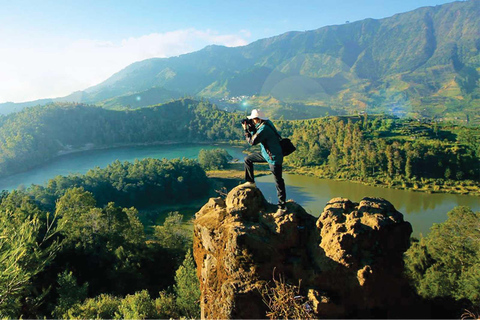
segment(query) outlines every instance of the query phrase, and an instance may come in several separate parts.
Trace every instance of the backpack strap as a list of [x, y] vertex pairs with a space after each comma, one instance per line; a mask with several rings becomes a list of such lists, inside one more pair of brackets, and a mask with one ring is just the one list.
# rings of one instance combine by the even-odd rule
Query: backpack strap
[[277, 136], [280, 139], [278, 140], [282, 140], [282, 137], [281, 136], [276, 129], [277, 128], [275, 128], [271, 125], [270, 125], [269, 121], [265, 121], [265, 124], [269, 126], [267, 127], [270, 127]]

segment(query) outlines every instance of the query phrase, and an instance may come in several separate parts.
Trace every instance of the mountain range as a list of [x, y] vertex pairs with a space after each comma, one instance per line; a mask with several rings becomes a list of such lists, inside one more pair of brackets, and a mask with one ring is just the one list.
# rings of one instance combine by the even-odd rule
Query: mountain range
[[186, 95], [206, 98], [221, 103], [223, 97], [247, 96], [251, 104], [273, 98], [280, 105], [300, 105], [333, 111], [338, 114], [350, 114], [363, 111], [371, 113], [389, 113], [401, 116], [423, 117], [471, 122], [480, 122], [480, 11], [480, 0], [471, 0], [451, 3], [433, 7], [425, 7], [379, 20], [369, 19], [302, 32], [290, 32], [277, 36], [256, 41], [248, 45], [240, 47], [209, 46], [199, 51], [170, 58], [155, 58], [133, 63], [98, 85], [62, 98], [19, 104], [0, 104], [0, 112], [26, 106], [54, 101], [86, 102], [110, 108], [137, 107], [160, 103]]

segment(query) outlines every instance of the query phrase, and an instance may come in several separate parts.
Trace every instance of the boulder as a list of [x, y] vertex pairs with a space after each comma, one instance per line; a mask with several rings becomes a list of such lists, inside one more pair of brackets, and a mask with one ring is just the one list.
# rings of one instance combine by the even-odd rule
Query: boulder
[[202, 295], [201, 302], [202, 318], [238, 319], [243, 318], [259, 319], [267, 317], [268, 308], [262, 298], [262, 290], [274, 279], [282, 278], [287, 283], [300, 287], [299, 295], [307, 302], [305, 306], [311, 313], [312, 317], [332, 318], [363, 317], [409, 317], [405, 313], [415, 300], [415, 296], [403, 276], [403, 254], [409, 246], [409, 240], [412, 230], [411, 226], [387, 200], [376, 198], [365, 198], [356, 204], [347, 199], [337, 198], [330, 200], [318, 219], [309, 214], [299, 205], [291, 200], [287, 202], [287, 213], [275, 219], [276, 206], [268, 203], [259, 189], [239, 186], [231, 190], [225, 199], [213, 198], [197, 213], [194, 223], [194, 254]]

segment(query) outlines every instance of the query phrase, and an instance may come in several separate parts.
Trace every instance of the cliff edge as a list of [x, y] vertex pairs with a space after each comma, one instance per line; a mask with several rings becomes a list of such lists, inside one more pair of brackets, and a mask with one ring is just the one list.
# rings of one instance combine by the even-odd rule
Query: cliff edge
[[329, 201], [320, 216], [316, 218], [309, 214], [299, 205], [291, 200], [287, 204], [287, 214], [279, 218], [273, 218], [277, 206], [268, 203], [259, 189], [238, 186], [231, 190], [226, 198], [211, 198], [196, 215], [194, 226], [194, 254], [202, 294], [201, 301], [202, 318], [236, 319], [241, 318], [267, 318], [268, 307], [263, 300], [260, 292], [274, 277], [296, 286], [300, 285], [300, 295], [305, 297], [312, 318], [364, 318], [419, 317], [409, 313], [416, 301], [416, 297], [403, 276], [403, 254], [408, 248], [412, 227], [388, 200], [376, 198], [365, 198], [356, 204], [347, 199], [335, 198]]

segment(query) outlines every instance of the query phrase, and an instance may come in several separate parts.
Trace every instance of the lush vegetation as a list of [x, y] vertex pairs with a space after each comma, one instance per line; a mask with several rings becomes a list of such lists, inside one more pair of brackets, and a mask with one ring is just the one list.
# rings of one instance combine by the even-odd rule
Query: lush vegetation
[[448, 220], [443, 223], [434, 225], [427, 237], [414, 241], [406, 254], [406, 265], [408, 274], [419, 294], [424, 297], [430, 299], [442, 297], [450, 297], [457, 300], [467, 299], [475, 306], [480, 305], [480, 212], [473, 212], [469, 207], [457, 207], [448, 213]]
[[199, 151], [198, 160], [201, 166], [206, 170], [210, 170], [221, 169], [225, 168], [232, 159], [232, 156], [228, 154], [228, 153], [225, 149], [217, 148], [218, 149], [208, 150], [203, 149]]
[[209, 186], [205, 173], [197, 162], [192, 160], [160, 160], [146, 159], [133, 164], [116, 162], [104, 169], [95, 168], [84, 175], [57, 177], [44, 186], [32, 186], [23, 191], [2, 192], [0, 198], [0, 317], [5, 318], [142, 318], [162, 318], [199, 317], [199, 294], [195, 268], [191, 251], [191, 230], [184, 226], [182, 214], [176, 212], [169, 214], [162, 225], [147, 226], [140, 222], [136, 207], [120, 207], [118, 202], [127, 206], [180, 203], [205, 196]]
[[131, 111], [116, 111], [77, 104], [59, 104], [25, 109], [21, 112], [0, 118], [0, 177], [26, 170], [50, 160], [59, 154], [80, 149], [91, 148], [112, 147], [118, 145], [141, 144], [169, 142], [210, 142], [224, 140], [233, 140], [241, 137], [241, 128], [238, 124], [241, 116], [236, 114], [228, 114], [219, 110], [215, 106], [205, 102], [200, 102], [184, 99], [158, 106]]
[[428, 186], [429, 191], [479, 192], [480, 170], [480, 129], [434, 123], [422, 123], [412, 120], [404, 120], [383, 116], [369, 116], [365, 114], [361, 116], [349, 117], [329, 117], [311, 120], [279, 122], [278, 126], [284, 136], [290, 137], [298, 150], [288, 157], [285, 162], [301, 172], [311, 173], [323, 177], [358, 180], [374, 184], [386, 184], [390, 186], [418, 189]]
[[103, 206], [113, 201], [118, 205], [141, 208], [152, 205], [185, 203], [208, 195], [209, 187], [209, 182], [205, 173], [197, 161], [188, 159], [163, 160], [147, 158], [142, 160], [137, 160], [133, 163], [116, 161], [102, 169], [98, 167], [90, 170], [83, 175], [58, 176], [52, 179], [44, 186], [34, 185], [28, 188], [28, 192], [40, 203], [50, 209], [55, 205], [56, 200], [64, 194], [66, 190], [75, 187], [79, 187], [94, 194], [98, 204]]
[[[183, 224], [183, 215], [177, 212], [170, 213], [162, 224], [155, 224], [156, 219], [140, 219], [138, 210], [149, 206], [186, 204], [206, 196], [211, 188], [204, 170], [224, 167], [230, 158], [224, 150], [202, 150], [198, 161], [184, 159], [168, 160], [146, 159], [132, 163], [116, 161], [103, 169], [95, 168], [82, 175], [58, 176], [43, 186], [33, 185], [22, 191], [2, 192], [0, 199], [0, 317], [113, 318], [198, 317], [198, 286], [191, 254], [191, 232]], [[424, 123], [385, 116], [363, 115], [348, 117], [329, 117], [307, 120], [275, 122], [283, 136], [289, 136], [297, 147], [297, 151], [285, 159], [289, 168], [332, 178], [355, 179], [370, 183], [383, 183], [420, 189], [424, 185], [434, 185], [433, 191], [442, 191], [449, 185], [461, 192], [477, 191], [480, 174], [480, 129], [433, 122]], [[112, 111], [81, 105], [52, 105], [48, 107], [27, 109], [18, 114], [0, 118], [2, 157], [0, 164], [3, 173], [20, 168], [22, 163], [37, 164], [52, 158], [60, 151], [74, 150], [92, 142], [96, 147], [120, 144], [171, 141], [236, 141], [241, 139], [240, 114], [223, 112], [207, 102], [180, 100], [165, 105], [130, 111]], [[419, 293], [427, 298], [449, 295], [456, 299], [465, 298], [478, 304], [478, 215], [465, 208], [457, 208], [450, 215], [449, 221], [433, 228], [429, 236], [414, 243], [407, 255], [408, 272]]]

